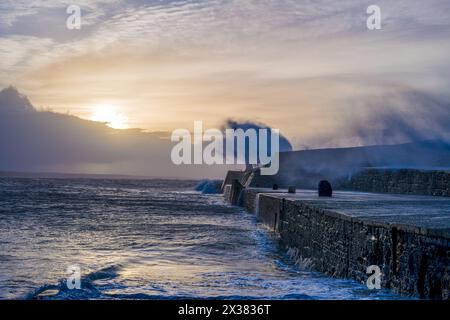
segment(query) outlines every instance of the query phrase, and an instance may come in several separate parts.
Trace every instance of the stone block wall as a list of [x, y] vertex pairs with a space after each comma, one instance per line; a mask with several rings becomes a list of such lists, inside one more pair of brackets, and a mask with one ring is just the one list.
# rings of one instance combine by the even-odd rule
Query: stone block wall
[[340, 184], [339, 189], [383, 193], [412, 194], [419, 195], [450, 196], [450, 172], [446, 171], [431, 171], [404, 169], [397, 170], [389, 169], [368, 169], [357, 174], [348, 181], [345, 181]]
[[259, 191], [255, 189], [246, 189], [244, 192], [243, 206], [246, 210], [246, 211], [250, 213], [255, 214], [257, 209], [257, 198], [260, 191]]
[[228, 184], [224, 186], [223, 196], [225, 201], [229, 203], [230, 203], [231, 199], [231, 191], [232, 187], [231, 184]]
[[368, 276], [366, 272], [368, 266], [373, 265], [379, 266], [383, 274], [382, 279], [382, 287], [400, 293], [423, 298], [438, 299], [450, 299], [449, 291], [450, 285], [450, 238], [426, 233], [414, 228], [401, 228], [361, 220], [311, 206], [299, 201], [285, 200], [281, 198], [260, 194], [258, 219], [272, 229], [280, 234], [280, 238], [284, 247], [295, 253], [296, 258], [313, 269], [334, 277], [347, 278], [352, 278], [364, 283]]

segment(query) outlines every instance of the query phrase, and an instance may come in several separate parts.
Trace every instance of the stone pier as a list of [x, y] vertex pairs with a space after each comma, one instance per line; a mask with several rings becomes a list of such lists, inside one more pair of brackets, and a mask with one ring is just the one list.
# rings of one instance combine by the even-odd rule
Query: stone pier
[[366, 269], [373, 264], [382, 270], [382, 287], [401, 294], [430, 299], [450, 299], [450, 198], [440, 197], [382, 194], [337, 191], [332, 198], [319, 198], [316, 191], [301, 190], [294, 194], [288, 194], [286, 190], [255, 189], [248, 188], [243, 191], [242, 205], [250, 212], [256, 214], [259, 220], [275, 232], [279, 233], [282, 245], [313, 269], [334, 277], [351, 278], [365, 283], [367, 279]]

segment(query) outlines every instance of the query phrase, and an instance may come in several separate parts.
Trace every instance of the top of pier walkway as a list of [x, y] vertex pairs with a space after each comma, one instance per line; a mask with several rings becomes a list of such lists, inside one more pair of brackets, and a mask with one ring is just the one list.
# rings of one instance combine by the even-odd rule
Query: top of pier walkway
[[450, 239], [450, 197], [444, 197], [425, 196], [415, 195], [385, 194], [344, 191], [334, 191], [332, 198], [318, 197], [317, 191], [311, 190], [297, 190], [297, 194], [290, 194], [285, 190], [281, 190], [273, 191], [269, 189], [254, 189], [258, 193], [280, 199], [284, 198], [289, 201], [298, 201], [303, 204], [324, 210], [331, 214], [336, 214], [344, 218], [351, 219], [356, 219], [367, 223], [381, 225], [388, 227], [398, 226], [402, 229], [407, 229], [414, 232], [426, 235], [431, 235], [443, 237]]

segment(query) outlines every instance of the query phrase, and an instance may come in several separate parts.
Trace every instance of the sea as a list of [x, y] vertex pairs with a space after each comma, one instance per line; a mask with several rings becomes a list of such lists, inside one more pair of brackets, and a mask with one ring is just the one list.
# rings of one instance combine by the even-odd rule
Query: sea
[[329, 300], [382, 299], [398, 299], [399, 297], [385, 290], [369, 290], [364, 284], [351, 280], [335, 279], [313, 271], [296, 263], [280, 245], [277, 236], [257, 222], [256, 217], [240, 208], [227, 205], [220, 194], [204, 194], [195, 190], [197, 181], [168, 180], [13, 178], [0, 178], [0, 299], [244, 299], [325, 299]]

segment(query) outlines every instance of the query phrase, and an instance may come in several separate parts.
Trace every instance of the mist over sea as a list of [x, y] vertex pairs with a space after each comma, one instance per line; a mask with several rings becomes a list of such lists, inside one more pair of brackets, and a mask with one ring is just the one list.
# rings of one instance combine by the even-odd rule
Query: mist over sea
[[[0, 178], [0, 299], [31, 299], [42, 293], [53, 292], [48, 299], [162, 299], [199, 298], [302, 299], [392, 299], [397, 297], [384, 291], [370, 291], [363, 285], [350, 280], [335, 279], [297, 267], [277, 245], [277, 240], [269, 231], [258, 225], [254, 216], [224, 203], [221, 195], [206, 195], [194, 191], [195, 182], [184, 181], [138, 180], [58, 179]], [[82, 278], [80, 290], [69, 290], [66, 285], [67, 269], [71, 266], [80, 266]]]

